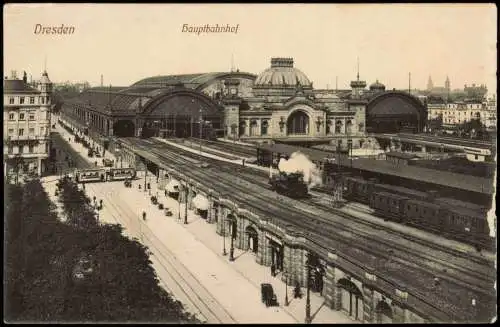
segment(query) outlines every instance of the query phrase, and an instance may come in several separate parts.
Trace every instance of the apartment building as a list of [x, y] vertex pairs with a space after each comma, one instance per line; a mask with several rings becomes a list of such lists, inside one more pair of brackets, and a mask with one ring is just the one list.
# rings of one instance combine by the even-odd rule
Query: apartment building
[[22, 79], [18, 79], [16, 73], [12, 72], [11, 77], [5, 77], [3, 85], [4, 93], [4, 171], [4, 176], [15, 174], [17, 166], [20, 174], [34, 173], [40, 176], [46, 171], [50, 148], [50, 116], [52, 84], [45, 70], [36, 88], [27, 83], [27, 77], [25, 71]]

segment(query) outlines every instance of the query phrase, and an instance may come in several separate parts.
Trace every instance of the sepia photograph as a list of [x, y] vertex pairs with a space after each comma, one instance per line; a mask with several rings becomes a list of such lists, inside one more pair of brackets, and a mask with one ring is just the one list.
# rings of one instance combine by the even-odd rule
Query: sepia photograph
[[497, 226], [496, 213], [497, 113], [497, 10], [495, 4], [388, 4], [255, 3], [251, 4], [11, 3], [3, 5], [3, 118], [4, 204], [3, 321], [8, 324], [84, 323], [203, 324], [353, 324], [494, 323], [497, 318]]

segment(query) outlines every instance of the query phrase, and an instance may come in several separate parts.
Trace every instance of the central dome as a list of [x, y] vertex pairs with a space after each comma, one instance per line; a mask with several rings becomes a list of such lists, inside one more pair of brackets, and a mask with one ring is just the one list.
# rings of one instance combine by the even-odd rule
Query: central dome
[[259, 74], [254, 83], [254, 86], [267, 87], [279, 86], [282, 87], [295, 87], [300, 84], [303, 87], [312, 87], [312, 84], [305, 74], [298, 69], [293, 67], [293, 58], [271, 58], [271, 67]]

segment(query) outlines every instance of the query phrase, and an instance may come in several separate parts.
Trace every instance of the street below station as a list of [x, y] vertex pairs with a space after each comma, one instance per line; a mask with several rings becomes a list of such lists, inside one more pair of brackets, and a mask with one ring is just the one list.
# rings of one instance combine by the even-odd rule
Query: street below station
[[[184, 304], [187, 310], [198, 315], [200, 319], [209, 323], [302, 323], [305, 318], [305, 297], [293, 299], [293, 289], [281, 281], [281, 274], [272, 277], [268, 267], [261, 266], [255, 262], [255, 256], [249, 252], [235, 249], [235, 262], [229, 262], [228, 257], [222, 254], [224, 241], [228, 249], [229, 238], [224, 239], [215, 233], [215, 226], [207, 223], [195, 211], [189, 210], [187, 215], [188, 225], [183, 224], [184, 219], [179, 220], [179, 211], [184, 215], [184, 204], [179, 204], [175, 199], [168, 197], [159, 189], [154, 176], [148, 174], [147, 182], [151, 184], [151, 190], [138, 189], [144, 182], [144, 175], [132, 183], [132, 188], [126, 188], [122, 182], [87, 183], [85, 188], [88, 196], [103, 201], [104, 207], [99, 213], [100, 223], [117, 223], [123, 226], [128, 236], [137, 238], [150, 249], [152, 263], [163, 287]], [[80, 144], [73, 142], [68, 143], [70, 136], [58, 123], [56, 130], [61, 136], [54, 142], [58, 148], [71, 155], [77, 167], [94, 167], [96, 159], [87, 157], [85, 148]], [[355, 323], [340, 311], [335, 311], [325, 306], [321, 295], [311, 292], [311, 315], [314, 323]], [[278, 298], [279, 306], [266, 308], [260, 298], [260, 283], [271, 283]], [[158, 195], [158, 201], [171, 210], [173, 216], [165, 216], [164, 211], [153, 205], [149, 199], [151, 195]], [[45, 184], [51, 197], [54, 197], [55, 182]], [[288, 306], [284, 306], [286, 290], [290, 302]], [[117, 161], [110, 153], [106, 153], [106, 158]], [[142, 212], [146, 212], [146, 221], [141, 220]]]

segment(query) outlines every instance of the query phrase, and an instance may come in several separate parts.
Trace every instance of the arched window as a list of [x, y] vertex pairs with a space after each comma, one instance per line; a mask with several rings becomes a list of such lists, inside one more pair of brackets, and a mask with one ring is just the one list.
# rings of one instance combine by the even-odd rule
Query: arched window
[[352, 120], [348, 120], [346, 123], [346, 133], [352, 133], [353, 129], [352, 130], [353, 123], [352, 125]]
[[307, 114], [305, 112], [301, 111], [296, 111], [289, 116], [287, 124], [287, 133], [290, 134], [309, 134], [309, 118]]
[[245, 134], [246, 124], [246, 122], [244, 121], [240, 121], [239, 126], [239, 135], [241, 136]]
[[342, 133], [342, 128], [343, 124], [342, 120], [337, 120], [335, 124], [335, 133]]
[[268, 133], [268, 122], [267, 120], [263, 120], [261, 124], [261, 135], [267, 135]]
[[327, 120], [326, 125], [326, 133], [327, 135], [331, 133], [332, 122], [331, 120]]
[[253, 118], [250, 122], [250, 135], [248, 136], [254, 136], [258, 135], [258, 124], [256, 120], [254, 119]]

